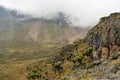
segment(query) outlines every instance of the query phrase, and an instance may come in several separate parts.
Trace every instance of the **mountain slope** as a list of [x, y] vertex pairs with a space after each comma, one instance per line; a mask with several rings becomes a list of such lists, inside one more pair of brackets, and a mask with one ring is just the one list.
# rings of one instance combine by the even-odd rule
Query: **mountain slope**
[[8, 47], [12, 46], [11, 47], [30, 46], [37, 46], [49, 44], [52, 45], [58, 44], [59, 45], [63, 44], [70, 43], [74, 40], [78, 38], [83, 38], [87, 31], [88, 30], [80, 27], [71, 26], [69, 25], [69, 21], [64, 13], [58, 13], [58, 15], [50, 19], [38, 18], [33, 18], [30, 16], [23, 14], [16, 12], [18, 11], [11, 10], [1, 7], [0, 8], [0, 34], [0, 44], [3, 46], [0, 46], [2, 48]]

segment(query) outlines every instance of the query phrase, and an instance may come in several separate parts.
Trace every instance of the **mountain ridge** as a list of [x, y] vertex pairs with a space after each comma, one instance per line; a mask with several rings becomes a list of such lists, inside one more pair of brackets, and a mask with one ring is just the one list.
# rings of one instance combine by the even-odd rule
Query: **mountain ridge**
[[[63, 44], [65, 44], [61, 42], [67, 41], [67, 43], [71, 43], [72, 41], [70, 40], [74, 39], [73, 40], [75, 39], [84, 37], [84, 36], [86, 33], [87, 29], [83, 29], [85, 28], [71, 26], [67, 16], [64, 13], [60, 12], [59, 11], [58, 15], [50, 19], [40, 18], [35, 18], [28, 15], [19, 13], [16, 11], [7, 9], [3, 7], [0, 7], [0, 18], [1, 16], [0, 25], [0, 33], [3, 33], [0, 36], [0, 44], [4, 46], [4, 45], [7, 46], [7, 45], [12, 46], [10, 45], [18, 46], [22, 44], [26, 44], [26, 45], [30, 44], [34, 44], [34, 42], [39, 44], [39, 45], [45, 42], [46, 43], [56, 44], [60, 43], [60, 45]], [[71, 36], [67, 35], [71, 33]], [[59, 39], [58, 37], [59, 35]], [[44, 43], [43, 45], [45, 45]], [[82, 34], [84, 35], [81, 35]], [[75, 36], [77, 37], [74, 37]]]

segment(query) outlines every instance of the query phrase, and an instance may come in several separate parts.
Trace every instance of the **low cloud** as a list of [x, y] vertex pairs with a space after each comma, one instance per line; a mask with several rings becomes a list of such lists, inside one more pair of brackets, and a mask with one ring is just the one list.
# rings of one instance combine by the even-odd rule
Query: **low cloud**
[[17, 9], [23, 11], [32, 15], [36, 17], [44, 17], [42, 16], [47, 17], [53, 15], [59, 12], [63, 12], [71, 17], [71, 18], [74, 23], [74, 24], [84, 26], [89, 26], [94, 25], [98, 22], [99, 18], [103, 16], [107, 16], [111, 13], [115, 12], [119, 12], [120, 10], [120, 4], [119, 6], [120, 0], [0, 0], [0, 5], [2, 5], [9, 8], [13, 9]]

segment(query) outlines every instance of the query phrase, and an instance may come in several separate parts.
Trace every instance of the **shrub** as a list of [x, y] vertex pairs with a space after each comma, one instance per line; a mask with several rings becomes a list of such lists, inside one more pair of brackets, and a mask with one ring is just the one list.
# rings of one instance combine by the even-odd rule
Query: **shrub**
[[42, 68], [41, 66], [40, 66], [38, 66], [38, 70], [40, 70], [41, 72]]
[[28, 78], [34, 78], [41, 77], [41, 75], [32, 71], [32, 72], [28, 74]]
[[64, 59], [59, 55], [55, 55], [57, 56], [54, 56], [52, 61], [51, 62], [52, 68], [54, 72], [62, 72], [63, 68], [62, 66]]
[[92, 58], [93, 54], [92, 56], [92, 52], [94, 48], [90, 47], [86, 49], [85, 48], [84, 55], [89, 56]]
[[75, 58], [72, 58], [72, 60], [74, 63], [77, 62], [78, 58], [77, 60], [77, 57], [73, 57]]
[[59, 68], [61, 65], [61, 61], [59, 61], [55, 63], [54, 66], [55, 67]]
[[58, 62], [55, 62], [53, 66], [53, 70], [56, 72], [60, 72], [59, 73], [63, 71], [62, 62], [60, 61], [56, 61]]
[[93, 50], [93, 48], [92, 47], [85, 49], [85, 53], [84, 51], [85, 55], [87, 53], [91, 53]]
[[78, 54], [80, 55], [75, 56], [72, 60], [74, 63], [77, 62], [81, 63], [81, 62], [83, 58], [84, 57], [82, 53]]

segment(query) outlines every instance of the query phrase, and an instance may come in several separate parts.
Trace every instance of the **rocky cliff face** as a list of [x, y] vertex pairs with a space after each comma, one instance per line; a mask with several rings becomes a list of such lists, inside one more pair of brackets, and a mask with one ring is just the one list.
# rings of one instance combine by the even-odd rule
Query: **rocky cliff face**
[[86, 40], [88, 42], [89, 46], [91, 46], [95, 48], [95, 51], [98, 56], [100, 54], [101, 57], [106, 58], [112, 54], [119, 49], [120, 45], [120, 13], [114, 13], [110, 15], [111, 16], [101, 18], [98, 24], [94, 27], [87, 33]]

